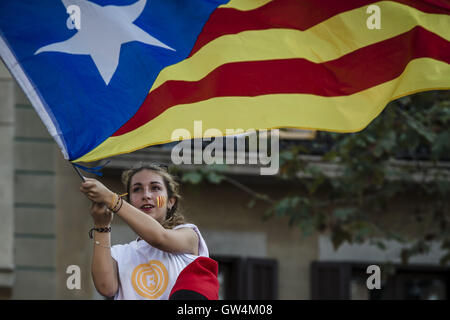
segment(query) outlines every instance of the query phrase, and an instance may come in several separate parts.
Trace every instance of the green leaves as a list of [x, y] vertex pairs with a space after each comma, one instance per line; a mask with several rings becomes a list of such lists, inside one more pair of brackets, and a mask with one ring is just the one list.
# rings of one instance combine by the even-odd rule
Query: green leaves
[[311, 205], [310, 201], [307, 197], [295, 196], [288, 196], [275, 203], [268, 211], [267, 217], [272, 216], [279, 218], [287, 217], [289, 226], [298, 226], [303, 237], [307, 237], [314, 233], [322, 222], [319, 215], [314, 214], [311, 209]]
[[346, 221], [354, 215], [356, 211], [356, 208], [351, 208], [351, 207], [349, 208], [338, 208], [333, 211], [333, 216], [337, 219], [341, 221]]
[[206, 173], [206, 178], [209, 182], [214, 184], [218, 184], [225, 178], [224, 176], [213, 171], [211, 171]]
[[226, 178], [224, 174], [226, 171], [226, 166], [222, 165], [210, 165], [202, 168], [198, 170], [185, 172], [182, 177], [182, 182], [196, 185], [202, 182], [202, 181], [206, 181], [213, 184], [218, 184], [222, 182]]
[[[275, 204], [272, 209], [271, 209], [275, 216], [279, 217], [288, 216], [294, 216], [294, 221], [296, 216], [305, 215], [309, 214], [304, 209], [309, 205], [309, 201], [307, 198], [298, 196], [289, 196], [284, 198]], [[303, 206], [298, 206], [301, 204]]]
[[370, 221], [366, 221], [362, 219], [358, 219], [346, 225], [346, 230], [350, 232], [353, 236], [353, 239], [355, 242], [362, 243], [373, 233], [374, 229], [372, 224]]
[[400, 243], [406, 243], [407, 241], [404, 237], [397, 233], [390, 230], [386, 230], [385, 235], [387, 240], [394, 240]]
[[408, 113], [405, 111], [400, 109], [396, 111], [403, 116], [406, 121], [406, 123], [420, 135], [425, 138], [428, 142], [432, 143], [435, 139], [435, 135], [433, 131], [429, 128], [425, 126], [425, 124]]
[[340, 225], [339, 225], [332, 229], [331, 240], [333, 244], [334, 250], [338, 250], [339, 247], [346, 241], [350, 243], [352, 243], [353, 238], [351, 232], [348, 231], [343, 229]]
[[387, 248], [384, 242], [379, 240], [375, 241], [374, 243], [378, 248], [382, 250], [386, 250]]
[[437, 135], [433, 142], [431, 150], [432, 152], [433, 158], [437, 159], [442, 158], [449, 154], [450, 154], [450, 130], [446, 131], [444, 131], [438, 134]]
[[256, 201], [253, 197], [253, 200], [252, 198], [248, 204], [247, 203], [248, 208], [251, 208], [249, 209], [253, 208], [256, 202]]
[[401, 260], [404, 265], [408, 264], [410, 258], [415, 255], [420, 254], [424, 254], [428, 253], [430, 249], [430, 245], [423, 239], [419, 239], [408, 248], [405, 248], [401, 250]]
[[200, 183], [202, 180], [202, 174], [199, 172], [195, 171], [191, 171], [184, 174], [183, 175], [181, 181], [185, 183], [196, 184]]

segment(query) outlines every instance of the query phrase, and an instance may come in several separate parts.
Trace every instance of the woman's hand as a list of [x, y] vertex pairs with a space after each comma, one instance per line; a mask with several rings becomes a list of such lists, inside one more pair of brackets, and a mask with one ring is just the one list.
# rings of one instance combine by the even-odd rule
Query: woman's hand
[[91, 215], [93, 218], [95, 227], [109, 227], [113, 219], [113, 212], [109, 209], [107, 207], [104, 203], [100, 203], [92, 202], [90, 210]]
[[108, 206], [111, 202], [113, 198], [113, 192], [111, 191], [100, 182], [98, 180], [90, 178], [85, 178], [86, 181], [81, 184], [80, 191], [82, 192], [92, 201], [98, 203], [102, 203]]

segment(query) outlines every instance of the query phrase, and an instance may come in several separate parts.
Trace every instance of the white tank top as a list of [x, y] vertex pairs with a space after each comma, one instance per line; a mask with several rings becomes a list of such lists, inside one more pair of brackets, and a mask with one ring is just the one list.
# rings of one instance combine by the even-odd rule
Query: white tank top
[[163, 251], [153, 247], [143, 240], [138, 241], [136, 240], [124, 245], [114, 245], [111, 249], [111, 254], [113, 258], [117, 263], [119, 276], [119, 288], [114, 298], [116, 300], [167, 300], [172, 289], [179, 274], [182, 270], [199, 256], [204, 256], [208, 257], [209, 253], [205, 242], [196, 226], [192, 224], [185, 224], [174, 227], [173, 230], [187, 227], [191, 228], [197, 233], [199, 240], [199, 245], [198, 256], [190, 254], [176, 254]]

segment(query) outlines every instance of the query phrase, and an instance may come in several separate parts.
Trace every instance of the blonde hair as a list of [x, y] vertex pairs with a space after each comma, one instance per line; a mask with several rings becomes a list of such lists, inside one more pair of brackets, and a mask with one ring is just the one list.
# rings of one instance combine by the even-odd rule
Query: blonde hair
[[179, 203], [181, 199], [180, 188], [180, 184], [176, 180], [174, 176], [170, 174], [167, 166], [159, 164], [153, 163], [140, 163], [131, 169], [127, 170], [122, 173], [122, 182], [128, 194], [127, 197], [127, 201], [130, 202], [130, 186], [132, 178], [135, 174], [143, 170], [150, 170], [155, 172], [160, 175], [163, 179], [164, 184], [167, 190], [168, 195], [168, 199], [175, 198], [175, 202], [171, 209], [167, 211], [166, 215], [165, 220], [161, 223], [163, 227], [167, 229], [171, 229], [178, 225], [186, 223], [183, 215], [179, 211]]

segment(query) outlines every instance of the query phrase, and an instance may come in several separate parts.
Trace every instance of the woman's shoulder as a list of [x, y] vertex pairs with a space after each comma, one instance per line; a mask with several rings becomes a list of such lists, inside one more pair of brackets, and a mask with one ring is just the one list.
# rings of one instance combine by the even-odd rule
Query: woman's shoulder
[[185, 223], [176, 226], [171, 229], [173, 230], [190, 229], [192, 229], [196, 235], [200, 238], [202, 237], [199, 229], [195, 224], [189, 223]]
[[178, 225], [174, 227], [173, 226], [173, 230], [184, 228], [191, 228], [195, 230], [196, 228], [198, 231], [198, 227], [194, 224], [190, 223], [185, 223], [183, 224]]
[[199, 248], [198, 255], [201, 256], [209, 256], [209, 252], [205, 241], [202, 236], [199, 229], [195, 224], [190, 223], [186, 223], [177, 226], [173, 228], [173, 230], [177, 229], [186, 228], [190, 228], [194, 230], [198, 237], [199, 241]]

